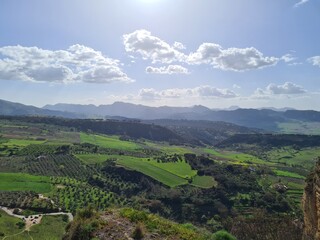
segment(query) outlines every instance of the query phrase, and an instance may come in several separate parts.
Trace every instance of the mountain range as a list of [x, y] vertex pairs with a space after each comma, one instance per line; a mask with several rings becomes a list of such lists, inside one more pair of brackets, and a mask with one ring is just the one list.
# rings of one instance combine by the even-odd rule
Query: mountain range
[[[211, 109], [204, 106], [198, 105], [190, 107], [170, 107], [168, 106], [154, 107], [121, 102], [116, 102], [109, 105], [101, 105], [97, 106], [93, 105], [65, 104], [46, 105], [42, 108], [31, 106], [0, 100], [0, 115], [31, 115], [54, 116], [69, 118], [101, 118], [121, 120], [133, 120], [146, 121], [164, 119], [176, 120], [180, 124], [182, 120], [226, 122], [251, 128], [262, 129], [269, 131], [279, 131], [279, 124], [284, 123], [288, 123], [292, 124], [310, 122], [314, 123], [320, 122], [320, 112], [312, 110], [295, 110], [286, 108], [282, 111], [278, 109], [248, 109], [236, 108], [233, 110], [223, 110]], [[173, 126], [178, 123], [169, 122]], [[188, 121], [184, 124], [192, 124]], [[164, 125], [158, 122], [153, 123]], [[202, 121], [201, 125], [205, 125]]]

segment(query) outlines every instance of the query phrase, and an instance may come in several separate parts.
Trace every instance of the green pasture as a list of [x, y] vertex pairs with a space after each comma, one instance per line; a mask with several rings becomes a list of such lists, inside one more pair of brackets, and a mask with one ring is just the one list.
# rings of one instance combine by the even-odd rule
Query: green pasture
[[80, 159], [80, 160], [86, 164], [97, 164], [105, 162], [106, 160], [110, 158], [110, 155], [102, 154], [75, 154], [76, 157]]
[[274, 170], [275, 174], [278, 176], [287, 177], [292, 178], [305, 179], [305, 177], [300, 175], [299, 174], [287, 171], [278, 170]]
[[163, 169], [156, 165], [149, 162], [146, 159], [144, 160], [138, 158], [126, 156], [116, 156], [118, 164], [129, 168], [140, 172], [155, 179], [160, 182], [161, 182], [166, 185], [171, 187], [175, 187], [179, 185], [183, 185], [188, 183], [189, 182], [185, 179], [174, 174], [173, 173]]
[[165, 144], [167, 143], [156, 143], [148, 141], [145, 141], [145, 145], [156, 150], [160, 151], [164, 153], [171, 154], [177, 154], [182, 155], [186, 153], [192, 153], [193, 151], [188, 148], [180, 146]]
[[20, 173], [0, 173], [0, 190], [5, 191], [33, 191], [39, 193], [47, 193], [51, 191], [51, 189], [50, 178], [46, 176], [36, 176], [28, 174]]
[[82, 143], [88, 143], [97, 145], [101, 147], [108, 148], [117, 149], [121, 150], [134, 151], [140, 148], [141, 147], [137, 144], [133, 142], [127, 141], [121, 141], [118, 136], [105, 136], [92, 134], [80, 133], [81, 144]]
[[277, 163], [282, 163], [290, 166], [298, 165], [308, 170], [308, 171], [312, 169], [313, 168], [316, 161], [316, 158], [320, 156], [320, 148], [303, 148], [305, 149], [296, 150], [291, 147], [283, 147], [285, 148], [274, 149], [268, 152], [267, 154], [267, 158], [271, 161]]
[[25, 139], [9, 139], [9, 141], [2, 144], [3, 146], [12, 147], [25, 147], [31, 144], [42, 144], [46, 141], [42, 140]]
[[[23, 231], [23, 227], [21, 230], [16, 224], [20, 222], [22, 223], [23, 221], [18, 218], [11, 216], [10, 217], [7, 213], [0, 209], [0, 233], [3, 233], [5, 237], [6, 236], [7, 236], [19, 233], [19, 232]], [[1, 237], [0, 237], [1, 240], [3, 238]], [[8, 237], [7, 239], [9, 239]]]
[[195, 187], [208, 188], [216, 187], [218, 183], [215, 181], [213, 177], [209, 176], [200, 176], [196, 175], [192, 180], [192, 185], [197, 186]]
[[61, 240], [65, 232], [65, 228], [68, 222], [64, 222], [61, 215], [56, 216], [43, 216], [43, 217], [40, 224], [31, 227], [30, 232], [30, 234], [34, 240], [45, 240], [43, 239], [50, 240]]
[[219, 152], [213, 149], [209, 148], [203, 148], [202, 151], [206, 153], [222, 159], [230, 160], [236, 164], [246, 165], [253, 164], [271, 165], [275, 165], [272, 163], [270, 163], [263, 160], [259, 158], [249, 154], [244, 153], [240, 153], [229, 151], [224, 151]]
[[184, 161], [173, 162], [169, 162], [165, 163], [154, 161], [156, 160], [151, 159], [148, 163], [152, 164], [152, 165], [167, 171], [173, 174], [186, 179], [188, 178], [189, 179], [198, 174], [196, 170], [192, 170], [190, 165]]

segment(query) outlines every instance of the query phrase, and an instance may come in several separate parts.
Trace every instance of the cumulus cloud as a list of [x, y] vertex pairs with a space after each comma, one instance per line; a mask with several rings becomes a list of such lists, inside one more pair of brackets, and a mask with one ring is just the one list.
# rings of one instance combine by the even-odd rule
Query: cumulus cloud
[[308, 60], [312, 65], [320, 67], [320, 56], [315, 56], [308, 59]]
[[295, 56], [294, 58], [292, 54], [285, 54], [285, 55], [281, 57], [281, 61], [282, 60], [287, 63], [292, 62], [294, 60], [296, 60]]
[[187, 48], [180, 42], [174, 42], [173, 47], [179, 50], [182, 50]]
[[212, 64], [217, 57], [219, 57], [222, 52], [222, 48], [220, 45], [212, 43], [204, 43], [200, 45], [196, 52], [192, 53], [189, 54], [188, 58], [188, 62], [191, 64], [201, 64], [203, 63], [208, 64]]
[[145, 89], [141, 89], [139, 92], [138, 97], [144, 100], [156, 100], [165, 99], [193, 97], [196, 98], [234, 98], [238, 96], [237, 94], [232, 91], [228, 89], [221, 89], [206, 85], [205, 86], [201, 86], [193, 88], [179, 88], [167, 89], [159, 91], [154, 90], [156, 89], [151, 88]]
[[273, 95], [283, 95], [302, 94], [307, 93], [307, 92], [303, 87], [293, 83], [289, 82], [286, 82], [282, 85], [277, 85], [272, 83], [268, 85], [265, 89], [258, 88], [253, 95], [259, 98], [264, 98]]
[[308, 0], [301, 0], [295, 4], [294, 7], [298, 7], [310, 1]]
[[170, 66], [165, 66], [157, 68], [156, 67], [148, 66], [146, 69], [146, 73], [155, 74], [189, 74], [189, 72], [187, 68], [183, 67], [180, 65], [168, 65]]
[[48, 82], [67, 83], [78, 82], [99, 83], [122, 82], [128, 82], [133, 81], [121, 70], [119, 61], [114, 59], [105, 57], [102, 53], [91, 48], [77, 44], [71, 46], [66, 50], [57, 50], [55, 51], [42, 49], [37, 47], [9, 46], [0, 47], [0, 79], [5, 80], [19, 80], [37, 82]]
[[123, 41], [125, 48], [127, 52], [135, 54], [139, 54], [145, 59], [149, 59], [154, 63], [158, 62], [165, 63], [170, 63], [179, 61], [183, 61], [186, 57], [184, 54], [176, 49], [177, 45], [176, 46], [172, 46], [158, 37], [152, 35], [149, 31], [141, 29], [142, 30], [137, 30], [131, 33], [123, 35]]
[[275, 65], [279, 60], [278, 58], [274, 57], [266, 57], [259, 51], [253, 47], [249, 48], [233, 48], [223, 49], [220, 45], [213, 43], [203, 43], [197, 50], [196, 52], [192, 53], [188, 56], [188, 62], [191, 64], [199, 64], [204, 63], [213, 65], [213, 67], [224, 70], [241, 71], [246, 71], [246, 70], [263, 68], [263, 67]]
[[[152, 63], [158, 63], [156, 62], [167, 63], [180, 62], [190, 64], [209, 64], [218, 69], [236, 71], [244, 71], [254, 69], [258, 69], [277, 64], [280, 59], [281, 58], [264, 56], [260, 51], [253, 47], [245, 48], [229, 48], [225, 49], [217, 43], [202, 43], [196, 51], [189, 54], [185, 54], [179, 50], [185, 49], [184, 45], [180, 42], [176, 42], [172, 45], [171, 45], [158, 37], [152, 35], [150, 31], [143, 30], [137, 30], [123, 36], [123, 41], [126, 51], [131, 54], [139, 54], [143, 59], [152, 61]], [[289, 54], [283, 58], [289, 61]]]

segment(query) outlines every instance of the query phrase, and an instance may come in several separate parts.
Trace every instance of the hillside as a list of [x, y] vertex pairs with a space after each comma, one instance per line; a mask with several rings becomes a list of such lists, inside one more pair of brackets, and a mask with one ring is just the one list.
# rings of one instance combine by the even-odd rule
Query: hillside
[[166, 106], [160, 107], [151, 107], [120, 102], [116, 102], [110, 105], [102, 105], [98, 106], [92, 105], [63, 104], [49, 105], [42, 107], [46, 109], [58, 111], [66, 111], [89, 116], [111, 117], [114, 116], [147, 120], [164, 119], [169, 119], [182, 120], [180, 119], [192, 120], [222, 121], [251, 128], [263, 129], [269, 131], [273, 131], [289, 133], [297, 133], [320, 134], [319, 117], [320, 113], [316, 111], [305, 111], [286, 109], [283, 111], [268, 109], [253, 109], [215, 110], [199, 105], [191, 107], [170, 107]]
[[33, 106], [30, 106], [18, 103], [15, 103], [3, 100], [0, 99], [0, 115], [6, 115], [19, 116], [24, 115], [45, 116], [53, 116], [69, 118], [83, 118], [84, 116], [83, 114], [79, 113], [80, 114], [56, 110], [51, 110], [38, 108]]
[[108, 209], [102, 212], [96, 212], [89, 208], [88, 209], [80, 210], [75, 219], [67, 228], [68, 229], [63, 239], [65, 240], [86, 239], [90, 239], [92, 238], [104, 240], [123, 239], [142, 239], [146, 240], [159, 239], [176, 240], [174, 239], [197, 240], [207, 240], [214, 239], [214, 235], [206, 230], [198, 228], [190, 224], [178, 224], [153, 214], [149, 214], [145, 212], [135, 210], [130, 208], [118, 209]]
[[[210, 235], [224, 229], [236, 236], [238, 240], [247, 240], [259, 235], [259, 240], [280, 240], [284, 235], [293, 240], [301, 240], [302, 229], [298, 226], [302, 222], [301, 203], [305, 178], [319, 153], [319, 136], [297, 135], [280, 135], [266, 134], [228, 123], [200, 121], [181, 121], [180, 134], [172, 129], [179, 127], [179, 121], [171, 120], [160, 120], [156, 122], [123, 121], [91, 119], [68, 119], [51, 117], [1, 116], [0, 124], [0, 206], [6, 207], [25, 216], [30, 215], [65, 212], [76, 214], [81, 209], [92, 208], [98, 213], [92, 222], [87, 220], [75, 221], [64, 230], [63, 217], [43, 219], [60, 226], [58, 232], [52, 234], [73, 236], [72, 232], [77, 232], [85, 223], [85, 232], [102, 239], [121, 238], [125, 233], [129, 236], [138, 228], [144, 229], [146, 239], [194, 239], [195, 233], [200, 236], [197, 229]], [[207, 133], [209, 137], [219, 136], [225, 139], [213, 146], [208, 144], [194, 145], [192, 139], [203, 142], [206, 138], [198, 139], [197, 130]], [[21, 222], [22, 229], [12, 224], [9, 230], [4, 232], [5, 236], [21, 232], [21, 237], [26, 235]], [[41, 222], [31, 227], [31, 235], [35, 240], [37, 235], [36, 228], [45, 229], [53, 225], [45, 225]], [[141, 226], [127, 214], [122, 214], [120, 209], [126, 209], [140, 220]], [[5, 224], [7, 217], [0, 218], [0, 226]], [[157, 226], [151, 226], [147, 223], [160, 221]], [[192, 234], [187, 237], [183, 238], [180, 234]], [[171, 219], [179, 225], [164, 219]], [[77, 234], [73, 239], [81, 239]]]
[[253, 129], [225, 122], [218, 122], [199, 120], [183, 120], [161, 119], [156, 120], [146, 120], [142, 122], [148, 123], [152, 123], [158, 125], [163, 126], [175, 132], [184, 138], [195, 144], [199, 143], [206, 145], [213, 145], [218, 143], [234, 135], [241, 134], [255, 134], [259, 132], [264, 132], [263, 130]]

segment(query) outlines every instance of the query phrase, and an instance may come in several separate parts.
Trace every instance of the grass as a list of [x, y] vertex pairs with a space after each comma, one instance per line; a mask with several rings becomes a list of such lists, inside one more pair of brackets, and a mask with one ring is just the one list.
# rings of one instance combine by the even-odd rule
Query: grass
[[215, 181], [213, 177], [209, 176], [196, 176], [193, 178], [192, 185], [193, 185], [197, 187], [205, 188], [209, 188], [216, 187], [218, 183]]
[[24, 139], [9, 139], [9, 141], [8, 142], [1, 144], [8, 147], [15, 147], [13, 146], [19, 147], [23, 147], [27, 146], [31, 144], [42, 144], [46, 141], [42, 140], [38, 140]]
[[156, 160], [150, 160], [149, 163], [157, 167], [167, 171], [173, 174], [183, 178], [190, 178], [196, 175], [197, 173], [197, 171], [196, 170], [192, 170], [190, 165], [184, 161], [172, 162], [165, 163], [154, 161]]
[[116, 156], [118, 164], [126, 167], [140, 172], [155, 179], [160, 182], [170, 187], [175, 187], [179, 185], [183, 185], [188, 183], [188, 181], [187, 180], [159, 167], [155, 164], [152, 164], [146, 159], [143, 160], [139, 158], [127, 156]]
[[193, 151], [187, 148], [179, 146], [171, 145], [163, 143], [156, 143], [148, 141], [145, 141], [145, 145], [159, 151], [169, 154], [177, 154], [182, 155], [186, 153], [192, 153]]
[[109, 157], [110, 159], [110, 155], [100, 154], [76, 154], [75, 156], [80, 159], [80, 160], [86, 164], [92, 164], [101, 163], [105, 162]]
[[[22, 231], [24, 229], [19, 229], [17, 225], [15, 225], [19, 222], [23, 222], [20, 219], [12, 216], [10, 216], [6, 213], [4, 211], [0, 210], [0, 233], [2, 233], [6, 236], [14, 234], [16, 234]], [[1, 236], [0, 238], [2, 239]]]
[[82, 143], [89, 143], [97, 145], [101, 147], [115, 149], [123, 150], [134, 151], [140, 148], [141, 147], [137, 144], [133, 142], [127, 141], [121, 141], [118, 136], [105, 136], [92, 134], [80, 133], [81, 144]]
[[0, 190], [5, 191], [33, 191], [37, 193], [46, 193], [50, 192], [52, 188], [50, 182], [50, 178], [45, 176], [37, 176], [21, 173], [0, 173]]
[[233, 163], [237, 164], [246, 165], [254, 164], [267, 165], [274, 165], [273, 163], [267, 162], [259, 158], [249, 154], [244, 153], [240, 153], [228, 151], [219, 152], [213, 149], [209, 148], [204, 148], [201, 150], [216, 157], [228, 160], [231, 160]]
[[276, 149], [272, 150], [267, 153], [267, 156], [270, 161], [277, 163], [282, 163], [289, 166], [292, 165], [292, 166], [297, 165], [308, 170], [309, 171], [314, 167], [316, 160], [317, 157], [320, 156], [320, 148], [306, 148], [298, 150], [293, 149], [292, 147], [282, 147], [284, 148]]
[[57, 215], [59, 216], [43, 216], [43, 217], [40, 224], [31, 227], [30, 232], [30, 234], [34, 240], [43, 240], [41, 239], [50, 240], [56, 240], [61, 239], [65, 232], [65, 228], [67, 224], [67, 223], [62, 220], [62, 215]]
[[274, 171], [277, 176], [288, 177], [292, 178], [305, 179], [305, 177], [300, 175], [296, 173], [286, 171], [278, 170], [274, 170]]

